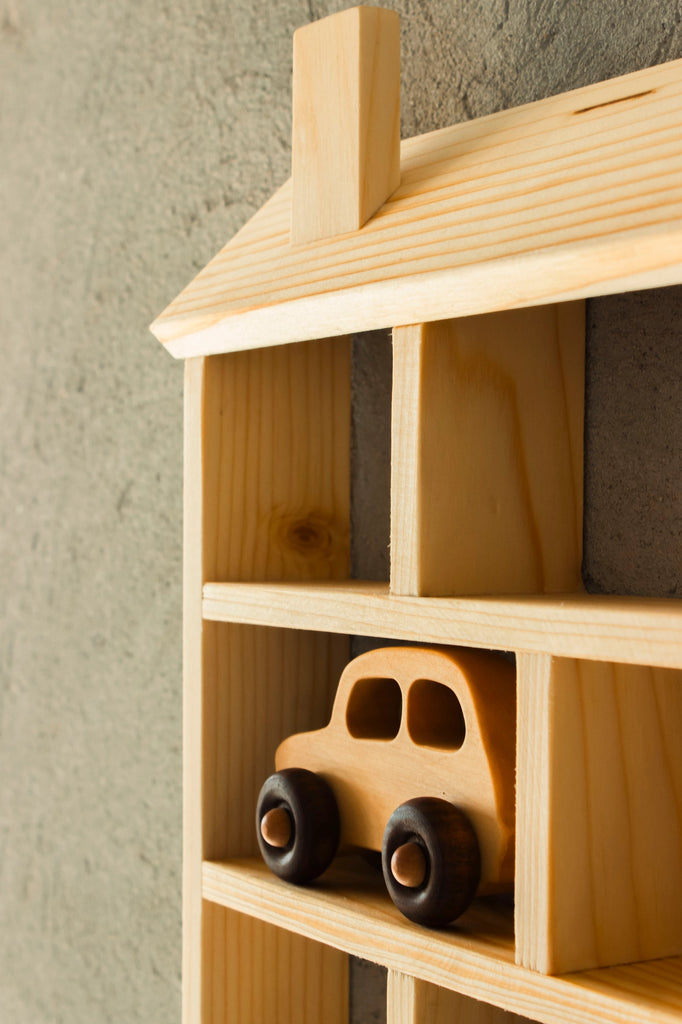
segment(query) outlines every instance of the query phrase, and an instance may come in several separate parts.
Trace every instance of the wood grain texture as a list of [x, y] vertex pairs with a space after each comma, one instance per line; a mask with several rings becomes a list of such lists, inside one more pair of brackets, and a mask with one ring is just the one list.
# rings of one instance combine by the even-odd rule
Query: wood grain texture
[[[202, 909], [201, 865], [204, 854], [201, 794], [202, 730], [202, 585], [205, 578], [203, 570], [203, 478], [202, 465], [203, 434], [202, 423], [206, 359], [189, 359], [185, 364], [184, 399], [183, 582], [183, 835], [182, 1012], [183, 1024], [199, 1024], [202, 1020]], [[208, 623], [209, 631], [216, 627]]]
[[667, 956], [682, 952], [682, 714], [682, 672], [668, 670], [527, 656], [519, 658], [518, 828], [516, 902], [517, 960], [527, 966], [553, 973]]
[[389, 971], [387, 988], [388, 1024], [526, 1024], [528, 1019], [490, 1005], [424, 982], [396, 971]]
[[207, 442], [203, 455], [205, 473], [213, 488], [206, 510], [205, 579], [236, 580], [286, 580], [339, 579], [347, 575], [349, 554], [350, 430], [350, 341], [345, 337], [298, 345], [235, 354], [211, 364], [204, 423]]
[[[258, 789], [271, 768], [277, 743], [291, 731], [322, 725], [327, 719], [337, 678], [348, 657], [347, 637], [201, 622], [201, 589], [206, 578], [267, 579], [330, 578], [347, 575], [349, 419], [348, 346], [343, 339], [324, 344], [190, 361], [187, 372], [185, 512], [185, 784], [185, 1024], [223, 1024], [229, 1011], [226, 1001], [206, 994], [220, 988], [226, 955], [201, 901], [201, 859], [255, 851], [254, 807]], [[231, 996], [248, 1016], [230, 1016], [230, 1024], [251, 1024], [247, 993], [257, 987], [265, 1003], [284, 985], [281, 977], [264, 972], [264, 958], [248, 959], [255, 973], [232, 966]], [[266, 930], [270, 959], [289, 964], [294, 972], [308, 969], [295, 961], [299, 951], [319, 960], [320, 952], [307, 944], [293, 948], [290, 934]], [[331, 1003], [343, 1002], [337, 958], [332, 958], [327, 994]], [[282, 1012], [278, 1019], [292, 1023], [300, 1017]]]
[[452, 928], [435, 933], [409, 923], [387, 899], [381, 882], [360, 867], [343, 871], [334, 867], [313, 888], [301, 889], [277, 880], [260, 861], [204, 864], [204, 897], [416, 978], [546, 1024], [594, 1024], [595, 1020], [607, 1020], [613, 1024], [679, 1024], [682, 1008], [682, 958], [677, 957], [556, 977], [528, 970], [515, 964], [512, 914], [492, 901], [476, 901]]
[[[514, 668], [506, 660], [487, 652], [417, 648], [379, 648], [354, 659], [346, 667], [340, 680], [330, 722], [323, 729], [289, 736], [276, 752], [276, 770], [301, 767], [318, 773], [332, 786], [341, 818], [341, 842], [381, 852], [387, 821], [400, 805], [415, 798], [438, 796], [459, 808], [474, 826], [482, 858], [481, 890], [493, 891], [511, 887], [513, 876], [514, 833], [515, 701]], [[434, 693], [422, 685], [428, 679], [460, 705], [465, 733], [458, 750], [440, 747], [436, 738], [414, 742], [419, 719], [433, 728], [436, 715], [443, 719], [444, 709], [434, 703]], [[390, 737], [378, 738], [384, 723], [376, 720], [375, 709], [380, 702], [377, 681], [395, 688], [397, 718]], [[370, 729], [354, 729], [351, 715], [364, 726], [370, 716]]]
[[209, 1020], [253, 1024], [279, 1024], [284, 1021], [293, 1024], [348, 1024], [348, 959], [345, 954], [297, 935], [282, 932], [274, 926], [248, 916], [235, 913], [217, 904], [207, 903], [204, 912], [204, 944], [211, 957], [211, 971], [205, 974], [204, 1002]]
[[154, 333], [177, 357], [296, 341], [682, 282], [682, 90], [679, 60], [402, 142], [400, 186], [361, 231], [299, 247], [290, 247], [291, 183], [285, 184], [151, 326]]
[[430, 596], [575, 592], [581, 590], [584, 368], [584, 304], [566, 303], [394, 329], [393, 394], [398, 395], [392, 423], [392, 493], [391, 588], [393, 593]]
[[418, 1020], [416, 1009], [416, 988], [419, 983], [414, 977], [395, 970], [389, 970], [387, 976], [387, 1024], [417, 1024]]
[[297, 245], [360, 229], [398, 186], [400, 175], [400, 30], [398, 13], [374, 7], [354, 7], [304, 26], [294, 33], [291, 244]]
[[228, 621], [383, 637], [426, 643], [441, 643], [549, 654], [586, 659], [682, 668], [682, 605], [678, 600], [629, 598], [583, 594], [552, 597], [424, 598], [390, 595], [387, 584], [362, 581], [347, 581], [327, 583], [233, 584], [207, 583], [204, 588], [203, 614], [207, 620]]
[[276, 746], [293, 732], [320, 727], [328, 721], [337, 680], [349, 656], [348, 638], [342, 635], [329, 635], [298, 630], [271, 630], [259, 627], [205, 624], [205, 667], [216, 679], [216, 693], [206, 705], [203, 742], [204, 857], [242, 856], [256, 852], [255, 810], [258, 793], [263, 782], [273, 772]]

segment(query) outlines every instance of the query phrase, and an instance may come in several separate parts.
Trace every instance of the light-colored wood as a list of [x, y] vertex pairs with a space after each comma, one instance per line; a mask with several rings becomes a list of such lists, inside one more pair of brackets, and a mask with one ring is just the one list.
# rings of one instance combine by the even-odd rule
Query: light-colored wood
[[206, 974], [204, 1000], [209, 1020], [229, 1023], [242, 1022], [246, 1024], [321, 1024], [348, 1024], [348, 959], [345, 954], [295, 934], [283, 932], [272, 925], [209, 902], [204, 913], [204, 945], [213, 951], [211, 972]]
[[237, 354], [216, 363], [211, 378], [204, 430], [209, 441], [205, 453], [207, 477], [212, 481], [210, 538], [210, 579], [237, 581], [339, 579], [347, 575], [349, 554], [350, 339], [339, 338]]
[[[380, 851], [387, 822], [398, 806], [417, 797], [442, 797], [463, 811], [474, 826], [481, 852], [481, 892], [511, 888], [514, 872], [515, 687], [513, 666], [497, 655], [466, 650], [400, 647], [372, 650], [349, 663], [340, 680], [329, 725], [317, 731], [291, 735], [277, 748], [276, 770], [294, 767], [305, 768], [320, 774], [330, 783], [339, 808], [342, 843]], [[463, 716], [464, 736], [459, 748], [451, 744], [453, 737], [434, 734], [436, 720], [457, 726], [457, 712]], [[390, 734], [382, 732], [387, 712], [393, 720]], [[443, 707], [443, 698], [454, 696], [453, 707]], [[383, 695], [387, 687], [392, 706], [389, 712]]]
[[209, 583], [205, 584], [203, 610], [206, 620], [229, 621], [382, 637], [428, 643], [442, 643], [549, 654], [586, 659], [682, 668], [682, 602], [675, 600], [627, 598], [579, 594], [556, 597], [460, 598], [423, 598], [390, 596], [386, 584], [361, 581], [345, 581], [337, 583], [225, 584]]
[[516, 934], [518, 962], [544, 972], [561, 972], [682, 953], [682, 671], [525, 656], [519, 659], [518, 792], [519, 834], [516, 894]]
[[273, 807], [262, 818], [260, 822], [260, 829], [262, 837], [268, 845], [278, 848], [283, 848], [289, 843], [292, 833], [292, 824], [290, 816], [286, 809], [282, 807]]
[[487, 1004], [414, 978], [396, 971], [389, 971], [387, 987], [387, 1024], [527, 1024], [528, 1019]]
[[395, 970], [389, 970], [387, 974], [387, 1024], [418, 1024], [418, 1018], [416, 1014], [416, 988], [419, 983], [414, 977]]
[[400, 26], [397, 12], [360, 5], [302, 27], [294, 33], [292, 156], [292, 204], [291, 243], [297, 245], [360, 229], [393, 192], [400, 181]]
[[[255, 804], [260, 786], [271, 770], [276, 746], [290, 731], [322, 724], [327, 719], [337, 677], [348, 658], [348, 642], [345, 636], [208, 623], [204, 624], [204, 678], [203, 755], [202, 759], [204, 848], [217, 856], [243, 855], [256, 852]], [[205, 985], [219, 985], [224, 962], [230, 964], [225, 983], [230, 993], [229, 1001], [212, 999], [203, 1009], [202, 1024], [252, 1024], [249, 1007], [255, 989], [266, 1006], [271, 1004], [274, 993], [306, 973], [315, 972], [322, 957], [321, 974], [326, 985], [316, 1004], [342, 1005], [346, 997], [344, 973], [333, 952], [308, 943], [291, 945], [291, 936], [279, 930], [262, 934], [242, 922], [235, 933], [232, 921], [226, 921], [217, 931], [210, 926], [203, 931], [202, 961]], [[314, 1011], [300, 1007], [300, 993], [285, 1006], [279, 1008], [275, 1019], [285, 1024], [296, 1024], [306, 1014], [315, 1021]], [[212, 944], [216, 934], [229, 944], [230, 954]], [[263, 943], [267, 938], [267, 952], [261, 953], [248, 942]], [[246, 1016], [230, 1016], [231, 1008], [241, 1007]], [[279, 974], [271, 970], [274, 962], [282, 965]], [[309, 964], [299, 959], [302, 954], [312, 957]], [[214, 689], [207, 690], [208, 681], [213, 680]]]
[[[183, 1024], [200, 1024], [202, 992], [202, 895], [201, 864], [204, 857], [200, 767], [202, 760], [202, 632], [201, 627], [203, 568], [203, 545], [202, 516], [203, 494], [202, 453], [203, 444], [202, 417], [206, 360], [198, 357], [185, 362], [184, 399], [183, 589], [183, 919], [182, 988]], [[215, 630], [215, 625], [206, 623], [206, 630]]]
[[455, 926], [437, 933], [409, 923], [389, 901], [379, 878], [370, 876], [366, 867], [343, 871], [334, 867], [312, 888], [295, 887], [276, 879], [260, 860], [204, 865], [204, 897], [405, 974], [547, 1024], [594, 1024], [605, 1020], [617, 1024], [679, 1024], [682, 1013], [682, 958], [673, 958], [556, 977], [531, 971], [514, 964], [514, 943], [511, 910], [504, 910], [496, 900], [477, 900]]
[[391, 590], [398, 595], [464, 595], [574, 592], [581, 589], [584, 371], [584, 304], [567, 303], [394, 329], [393, 336], [393, 393], [400, 396], [395, 405], [392, 426], [392, 495]]
[[[349, 347], [345, 338], [326, 342], [188, 362], [186, 399], [185, 584], [185, 1024], [223, 1024], [229, 1011], [226, 1001], [207, 994], [222, 990], [226, 943], [235, 940], [202, 914], [201, 859], [248, 854], [257, 849], [253, 809], [260, 784], [270, 771], [277, 743], [293, 731], [322, 725], [328, 717], [337, 678], [348, 658], [348, 640], [345, 636], [201, 622], [201, 590], [205, 579], [304, 579], [344, 577], [348, 572]], [[293, 971], [309, 969], [295, 958], [304, 950], [314, 964], [327, 955], [307, 944], [293, 946], [290, 934], [259, 929], [252, 933], [269, 948], [266, 959], [247, 948], [243, 971], [236, 961], [230, 975], [230, 1000], [248, 1009], [248, 991], [259, 986], [265, 1005], [285, 983], [273, 973], [262, 974], [267, 959], [290, 964]], [[345, 997], [337, 954], [330, 954], [326, 999], [343, 1004]], [[300, 1015], [281, 1012], [278, 1021], [295, 1024]], [[246, 1009], [247, 1017], [231, 1016], [228, 1024], [252, 1024]]]
[[421, 846], [415, 842], [408, 842], [398, 847], [392, 855], [390, 865], [392, 875], [400, 885], [410, 888], [417, 888], [422, 885], [427, 873], [427, 861]]
[[151, 326], [154, 333], [177, 357], [295, 341], [677, 283], [682, 281], [682, 87], [679, 60], [402, 142], [400, 187], [361, 231], [299, 247], [290, 247], [291, 183], [284, 185]]

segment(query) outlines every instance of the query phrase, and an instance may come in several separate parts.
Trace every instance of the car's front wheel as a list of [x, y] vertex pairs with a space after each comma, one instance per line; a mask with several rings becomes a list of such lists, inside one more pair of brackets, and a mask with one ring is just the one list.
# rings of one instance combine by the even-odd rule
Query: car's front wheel
[[340, 837], [340, 819], [333, 791], [324, 779], [307, 769], [289, 768], [271, 775], [264, 784], [258, 798], [256, 816], [257, 837], [262, 856], [272, 872], [282, 879], [299, 884], [304, 884], [316, 878], [329, 866], [337, 851]]
[[468, 907], [476, 892], [480, 879], [481, 868], [480, 849], [474, 828], [465, 814], [457, 807], [442, 799], [426, 797], [411, 800], [397, 808], [391, 816], [385, 830], [382, 849], [382, 868], [389, 894], [397, 907], [408, 919], [433, 928], [443, 926], [454, 920]]

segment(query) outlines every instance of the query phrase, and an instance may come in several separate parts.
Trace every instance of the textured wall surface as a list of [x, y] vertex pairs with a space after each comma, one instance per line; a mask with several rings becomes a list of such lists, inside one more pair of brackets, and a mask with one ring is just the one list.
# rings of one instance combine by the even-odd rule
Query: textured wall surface
[[[297, 26], [347, 5], [315, 0], [0, 0], [0, 535], [0, 1020], [20, 1024], [172, 1024], [180, 1019], [180, 827], [181, 369], [147, 333], [146, 325], [289, 174], [291, 35]], [[682, 291], [595, 300], [589, 307], [585, 579], [594, 590], [679, 595], [682, 548], [680, 493]], [[403, 136], [412, 135], [682, 55], [681, 9], [675, 0], [399, 0], [403, 51]], [[359, 339], [355, 349], [355, 571], [380, 576], [386, 572], [386, 419], [376, 393], [387, 395], [390, 352], [384, 342]], [[358, 968], [353, 1010], [356, 1024], [381, 1019], [381, 980]]]

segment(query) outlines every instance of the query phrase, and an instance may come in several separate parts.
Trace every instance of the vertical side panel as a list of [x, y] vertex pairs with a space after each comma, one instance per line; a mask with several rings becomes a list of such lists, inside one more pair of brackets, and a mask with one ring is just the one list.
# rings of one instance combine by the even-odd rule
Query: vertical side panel
[[[347, 637], [201, 622], [201, 591], [205, 580], [341, 579], [348, 575], [349, 522], [350, 342], [344, 338], [212, 357], [188, 369], [186, 485], [185, 831], [186, 835], [185, 890], [185, 1024], [247, 1024], [267, 1020], [282, 1024], [325, 1018], [341, 1021], [347, 1005], [346, 958], [340, 953], [201, 901], [200, 874], [202, 860], [250, 854], [255, 851], [254, 807], [258, 788], [273, 767], [275, 746], [287, 733], [324, 724], [328, 716], [335, 684], [349, 654]], [[292, 996], [292, 977], [308, 984]]]
[[[582, 302], [515, 310], [395, 330], [396, 349], [406, 347], [400, 386], [408, 389], [409, 398], [399, 400], [402, 413], [394, 421], [396, 453], [404, 456], [395, 469], [395, 484], [404, 499], [403, 479], [416, 491], [409, 500], [416, 525], [406, 531], [406, 555], [401, 554], [402, 530], [395, 531], [393, 553], [398, 565], [393, 581], [393, 592], [419, 595], [533, 593], [550, 593], [581, 590], [582, 520], [582, 441], [584, 361], [584, 308]], [[416, 435], [408, 440], [399, 436], [412, 431], [417, 422]]]
[[414, 977], [395, 970], [389, 970], [387, 976], [387, 1024], [416, 1024], [416, 989], [419, 983]]
[[202, 846], [201, 775], [202, 753], [202, 628], [203, 540], [202, 517], [203, 492], [202, 456], [203, 442], [202, 419], [204, 401], [205, 359], [196, 358], [185, 361], [184, 422], [183, 576], [183, 924], [182, 995], [184, 1024], [198, 1024], [201, 1020], [202, 968], [202, 891], [201, 880]]
[[426, 324], [393, 329], [393, 362], [391, 448], [391, 540], [390, 589], [393, 594], [418, 595], [420, 583], [420, 538], [422, 529], [420, 519], [420, 454], [422, 354]]
[[[515, 899], [515, 950], [517, 963], [545, 973], [550, 971], [548, 956], [550, 940], [550, 898], [548, 874], [550, 867], [549, 801], [551, 796], [550, 773], [549, 731], [552, 658], [548, 655], [517, 654], [517, 733]], [[587, 865], [576, 864], [576, 875], [586, 870]]]
[[530, 1024], [528, 1019], [488, 1004], [426, 982], [420, 981], [396, 971], [390, 971], [388, 979], [387, 1024]]
[[679, 738], [682, 728], [682, 675], [681, 671], [561, 659], [528, 657], [519, 664], [520, 717], [519, 748], [526, 743], [533, 753], [519, 756], [517, 854], [517, 957], [520, 963], [550, 974], [679, 954], [682, 949], [682, 753]]

